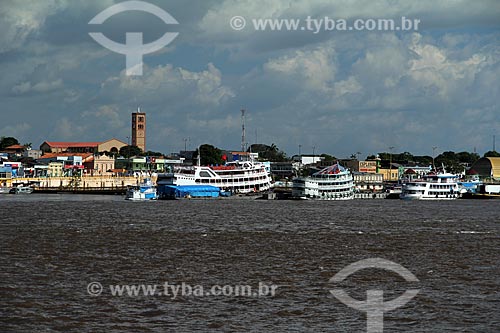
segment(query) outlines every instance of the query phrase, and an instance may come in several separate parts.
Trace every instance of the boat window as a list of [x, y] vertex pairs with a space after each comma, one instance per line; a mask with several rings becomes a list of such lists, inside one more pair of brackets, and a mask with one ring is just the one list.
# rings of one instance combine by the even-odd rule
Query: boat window
[[211, 177], [210, 173], [206, 171], [200, 171], [199, 175], [201, 176], [199, 177], [204, 177], [209, 178]]

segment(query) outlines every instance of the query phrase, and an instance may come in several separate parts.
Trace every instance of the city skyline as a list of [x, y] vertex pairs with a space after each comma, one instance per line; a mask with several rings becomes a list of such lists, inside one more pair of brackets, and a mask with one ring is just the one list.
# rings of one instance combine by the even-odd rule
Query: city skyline
[[[87, 24], [97, 14], [118, 1], [54, 1], [32, 2], [32, 6], [9, 0], [0, 8], [0, 65], [3, 75], [0, 80], [2, 108], [1, 136], [12, 136], [36, 146], [43, 141], [99, 141], [114, 137], [126, 142], [130, 132], [130, 115], [139, 106], [148, 116], [147, 149], [167, 153], [182, 150], [188, 137], [191, 148], [204, 143], [230, 149], [239, 147], [241, 142], [240, 109], [246, 109], [247, 143], [275, 144], [290, 156], [297, 154], [300, 146], [303, 154], [320, 152], [342, 157], [358, 152], [366, 155], [389, 150], [431, 155], [435, 146], [445, 150], [483, 153], [492, 149], [492, 138], [500, 128], [500, 92], [499, 29], [500, 4], [495, 1], [455, 2], [453, 6], [429, 1], [408, 4], [389, 1], [368, 2], [318, 1], [313, 4], [279, 1], [257, 3], [250, 1], [149, 1], [172, 15], [180, 24], [168, 25], [148, 13], [135, 12], [119, 14], [97, 27]], [[309, 16], [343, 18], [397, 18], [403, 16], [421, 20], [418, 31], [405, 32], [379, 31], [253, 31], [249, 25], [252, 18], [305, 18]], [[143, 55], [143, 76], [126, 76], [124, 55], [111, 52], [94, 41], [87, 33], [97, 31], [122, 44], [128, 31], [142, 31], [147, 42], [157, 39], [166, 31], [180, 33], [175, 40], [158, 52]], [[247, 18], [247, 28], [235, 31], [228, 22], [238, 14]]]

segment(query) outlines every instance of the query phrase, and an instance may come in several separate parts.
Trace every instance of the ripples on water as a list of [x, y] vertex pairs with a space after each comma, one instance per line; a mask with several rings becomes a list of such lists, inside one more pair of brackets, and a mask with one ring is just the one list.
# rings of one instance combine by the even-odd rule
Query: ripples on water
[[[340, 285], [353, 297], [363, 300], [368, 289], [384, 289], [385, 299], [393, 299], [412, 287], [421, 289], [417, 297], [404, 307], [385, 314], [384, 332], [497, 332], [500, 325], [499, 215], [500, 201], [405, 202], [396, 200], [359, 200], [348, 202], [304, 202], [244, 200], [191, 200], [148, 202], [126, 202], [119, 196], [10, 196], [0, 196], [0, 235], [1, 247], [0, 276], [0, 332], [187, 332], [191, 331], [318, 332], [366, 332], [366, 315], [339, 303], [329, 292], [334, 286], [327, 281], [346, 265], [362, 259], [380, 257], [402, 264], [419, 278], [420, 283], [407, 283], [395, 274], [381, 270], [367, 269], [354, 274]], [[88, 296], [86, 286], [92, 280], [104, 284], [160, 284], [164, 282], [205, 286], [247, 284], [256, 286], [261, 282], [279, 285], [276, 297], [182, 297], [172, 300], [165, 296], [113, 297], [106, 290], [98, 297]]]

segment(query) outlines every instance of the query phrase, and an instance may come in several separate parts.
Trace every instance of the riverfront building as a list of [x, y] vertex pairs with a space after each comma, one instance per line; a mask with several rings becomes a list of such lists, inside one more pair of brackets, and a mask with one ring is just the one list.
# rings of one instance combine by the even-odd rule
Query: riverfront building
[[44, 141], [40, 146], [40, 150], [45, 153], [60, 153], [64, 152], [77, 153], [88, 153], [109, 152], [113, 154], [117, 154], [121, 148], [127, 145], [126, 143], [116, 139], [112, 139], [102, 142], [62, 142]]

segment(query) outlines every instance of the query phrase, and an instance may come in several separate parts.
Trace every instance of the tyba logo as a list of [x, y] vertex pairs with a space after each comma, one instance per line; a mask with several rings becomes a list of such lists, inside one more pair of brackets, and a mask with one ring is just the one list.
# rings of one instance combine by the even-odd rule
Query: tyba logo
[[[418, 294], [419, 289], [410, 289], [405, 291], [402, 295], [395, 299], [390, 301], [384, 302], [383, 297], [383, 290], [367, 290], [367, 301], [361, 301], [351, 298], [343, 289], [334, 289], [330, 291], [339, 301], [348, 306], [357, 310], [362, 311], [367, 313], [367, 333], [383, 333], [383, 317], [384, 313], [403, 306]], [[408, 282], [418, 282], [419, 280], [408, 270], [404, 267], [394, 262], [379, 258], [373, 258], [356, 262], [344, 268], [328, 281], [332, 283], [339, 283], [343, 281], [349, 276], [360, 270], [370, 268], [375, 268], [382, 269], [394, 272], [398, 274]]]
[[[97, 42], [106, 48], [114, 52], [126, 55], [126, 75], [142, 75], [143, 71], [142, 65], [143, 55], [157, 51], [170, 43], [177, 37], [178, 33], [167, 32], [160, 38], [150, 43], [143, 44], [143, 32], [126, 32], [126, 44], [121, 44], [111, 40], [101, 33], [92, 32], [88, 34]], [[89, 24], [101, 24], [109, 18], [117, 14], [128, 11], [141, 11], [153, 14], [158, 17], [166, 24], [179, 24], [169, 13], [154, 5], [143, 1], [126, 1], [111, 6], [96, 15], [93, 19], [89, 21]]]

